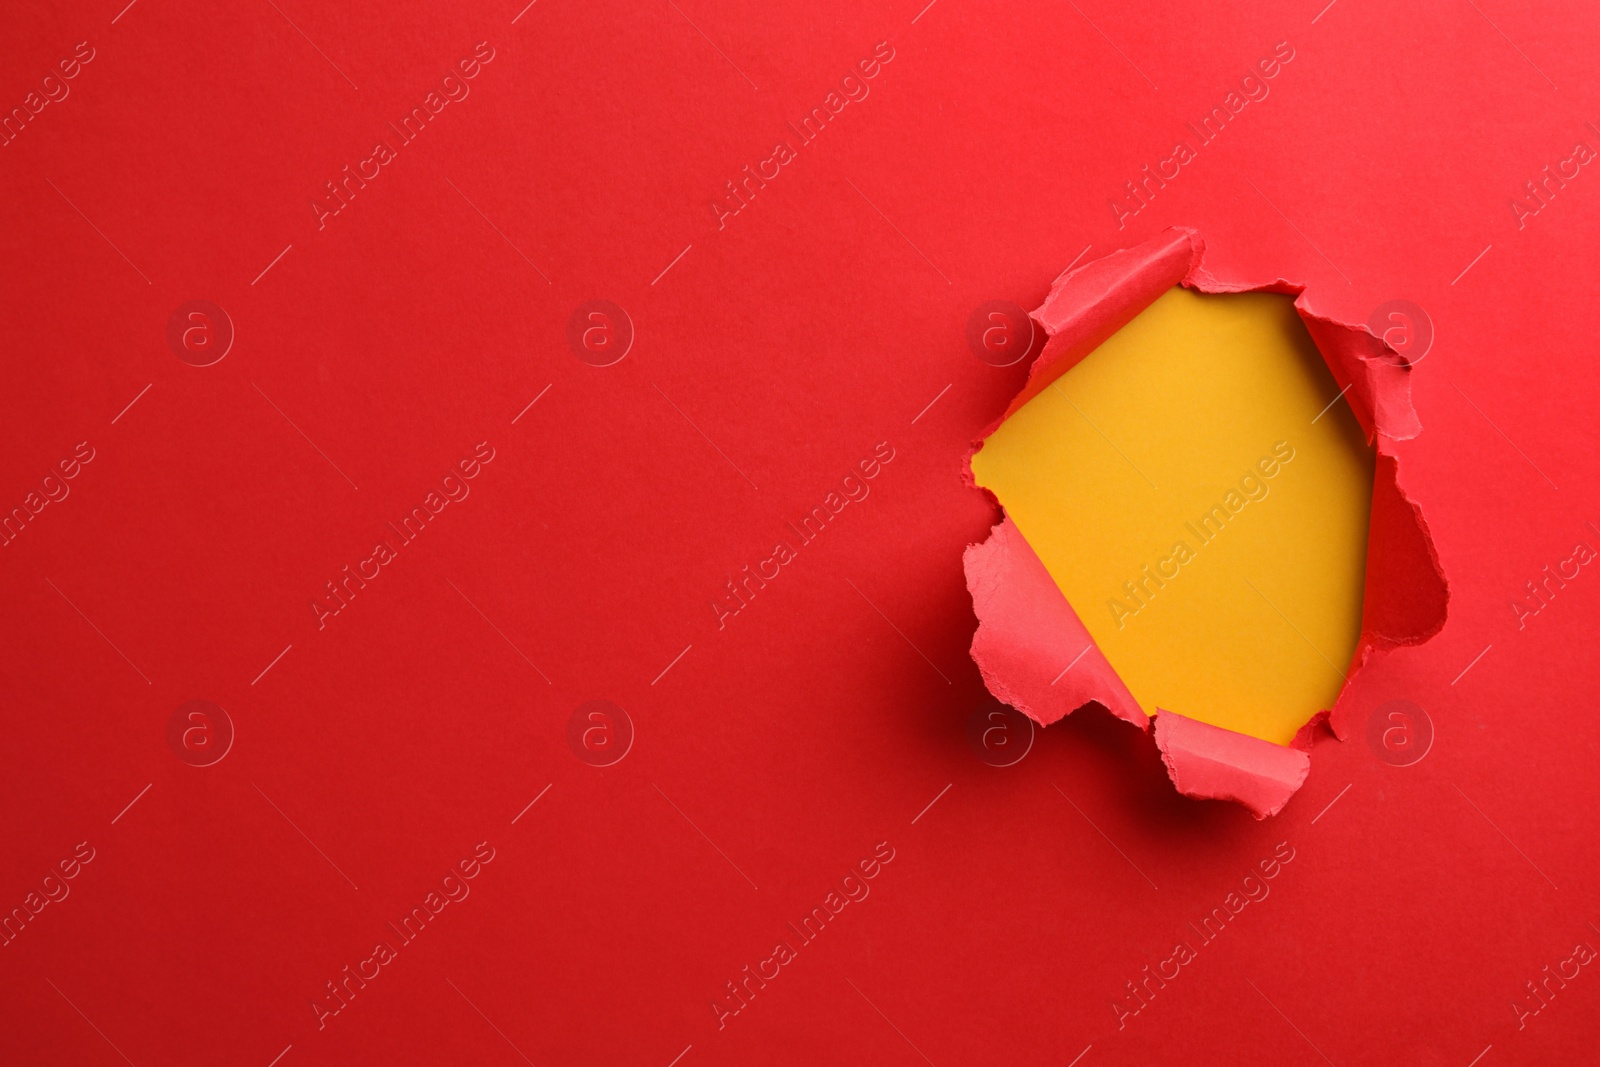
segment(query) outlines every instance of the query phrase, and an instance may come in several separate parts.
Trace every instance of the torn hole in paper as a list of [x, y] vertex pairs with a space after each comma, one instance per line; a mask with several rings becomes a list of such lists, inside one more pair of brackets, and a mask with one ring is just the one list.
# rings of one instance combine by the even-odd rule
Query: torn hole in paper
[[1280, 810], [1307, 775], [1312, 729], [1320, 714], [1342, 735], [1338, 701], [1350, 675], [1377, 653], [1425, 640], [1443, 626], [1448, 591], [1421, 513], [1402, 490], [1393, 444], [1420, 431], [1409, 397], [1409, 364], [1369, 332], [1314, 315], [1296, 285], [1217, 278], [1202, 267], [1203, 243], [1193, 231], [1174, 230], [1063, 274], [1032, 317], [1049, 338], [1021, 391], [970, 454], [968, 478], [992, 494], [1006, 513], [987, 541], [966, 550], [965, 569], [979, 624], [971, 651], [991, 693], [1046, 725], [1091, 702], [1142, 728], [1155, 721], [1154, 737], [1175, 785], [1187, 795], [1237, 800], [1260, 818]]

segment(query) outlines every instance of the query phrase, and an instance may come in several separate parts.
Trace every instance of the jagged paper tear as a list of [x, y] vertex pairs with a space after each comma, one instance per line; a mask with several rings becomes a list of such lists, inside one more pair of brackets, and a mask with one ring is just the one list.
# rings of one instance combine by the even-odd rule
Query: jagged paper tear
[[[999, 417], [983, 431], [967, 456], [966, 481], [977, 488], [970, 460], [999, 425], [1084, 358], [1176, 284], [1207, 293], [1266, 291], [1294, 295], [1296, 310], [1377, 453], [1368, 546], [1361, 635], [1353, 655], [1350, 676], [1379, 654], [1428, 640], [1444, 626], [1449, 590], [1421, 510], [1404, 490], [1393, 442], [1411, 439], [1422, 430], [1410, 397], [1410, 363], [1362, 326], [1344, 324], [1313, 313], [1305, 304], [1304, 288], [1280, 279], [1257, 283], [1219, 278], [1203, 267], [1204, 241], [1191, 229], [1171, 229], [1136, 247], [1120, 250], [1060, 275], [1032, 317], [1048, 337], [1021, 390]], [[1009, 517], [1001, 519], [984, 543], [968, 546], [962, 560], [978, 623], [970, 651], [990, 692], [1045, 726], [1088, 704], [1097, 704], [1144, 730], [1152, 723], [1099, 648], [1030, 545]], [[1259, 819], [1278, 813], [1306, 779], [1314, 727], [1324, 719], [1337, 737], [1347, 736], [1354, 711], [1347, 704], [1348, 681], [1333, 709], [1313, 717], [1288, 748], [1157, 708], [1153, 735], [1174, 786], [1187, 796], [1238, 801]]]

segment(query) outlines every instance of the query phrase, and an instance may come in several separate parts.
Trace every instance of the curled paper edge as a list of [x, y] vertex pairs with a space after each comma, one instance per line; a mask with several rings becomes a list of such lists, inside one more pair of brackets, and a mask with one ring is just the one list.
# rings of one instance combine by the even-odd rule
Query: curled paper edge
[[[1196, 230], [1172, 228], [1133, 248], [1119, 250], [1057, 276], [1041, 306], [1029, 314], [1048, 337], [1021, 390], [970, 447], [963, 480], [978, 489], [970, 460], [1001, 424], [1176, 284], [1208, 293], [1268, 291], [1294, 295], [1296, 310], [1377, 453], [1360, 635], [1348, 676], [1395, 648], [1423, 643], [1443, 628], [1448, 608], [1448, 587], [1434, 542], [1417, 503], [1404, 490], [1394, 443], [1414, 438], [1422, 430], [1410, 396], [1411, 363], [1363, 327], [1339, 322], [1310, 310], [1303, 286], [1281, 279], [1251, 281], [1220, 278], [1201, 266], [1205, 244]], [[1157, 708], [1153, 717], [1140, 707], [1018, 528], [1007, 516], [994, 526], [987, 541], [967, 546], [962, 561], [978, 624], [970, 651], [990, 693], [1046, 726], [1085, 706], [1095, 703], [1144, 730], [1154, 721], [1153, 737], [1175, 788], [1186, 796], [1239, 802], [1259, 820], [1278, 813], [1307, 778], [1314, 727], [1324, 718], [1337, 738], [1349, 736], [1354, 715], [1348, 678], [1334, 706], [1313, 716], [1287, 747]]]
[[1303, 783], [1310, 769], [1309, 753], [1297, 747], [1279, 746], [1250, 736], [1162, 710], [1154, 718], [1154, 738], [1169, 776], [1177, 790], [1187, 796], [1235, 801], [1245, 806], [1259, 820], [1278, 813]]
[[1121, 718], [1145, 730], [1149, 720], [1089, 634], [1035, 552], [1009, 517], [994, 526], [986, 542], [967, 546], [962, 561], [978, 621], [970, 652], [991, 694], [1045, 726], [1089, 703], [1096, 701]]

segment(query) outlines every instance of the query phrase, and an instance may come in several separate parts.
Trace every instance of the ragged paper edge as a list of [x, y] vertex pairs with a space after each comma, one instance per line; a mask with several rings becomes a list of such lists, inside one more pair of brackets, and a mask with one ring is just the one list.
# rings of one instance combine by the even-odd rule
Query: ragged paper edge
[[1299, 748], [1275, 745], [1256, 738], [1162, 710], [1154, 718], [1154, 738], [1170, 778], [1180, 793], [1193, 797], [1236, 801], [1246, 807], [1259, 820], [1278, 813], [1302, 784], [1310, 771], [1310, 753]]
[[[1396, 648], [1425, 642], [1445, 625], [1449, 595], [1442, 565], [1420, 508], [1404, 487], [1394, 443], [1412, 439], [1422, 430], [1410, 397], [1411, 363], [1363, 326], [1342, 323], [1310, 310], [1303, 286], [1281, 278], [1255, 282], [1220, 277], [1201, 266], [1205, 244], [1196, 231], [1175, 227], [1133, 248], [1123, 249], [1061, 274], [1032, 318], [1048, 337], [1020, 392], [973, 443], [966, 456], [964, 481], [978, 489], [970, 460], [1001, 424], [1176, 284], [1207, 293], [1274, 292], [1295, 296], [1295, 308], [1376, 452], [1361, 631], [1348, 676]], [[984, 543], [967, 546], [962, 562], [978, 623], [970, 651], [991, 694], [1046, 726], [1091, 703], [1145, 730], [1154, 721], [1154, 738], [1174, 786], [1187, 797], [1238, 801], [1260, 820], [1281, 811], [1309, 774], [1311, 739], [1322, 721], [1341, 739], [1349, 735], [1355, 710], [1345, 698], [1353, 691], [1348, 678], [1334, 707], [1314, 714], [1288, 748], [1157, 708], [1153, 720], [1138, 704], [1016, 525], [1004, 517]]]
[[966, 578], [978, 620], [971, 653], [991, 694], [1025, 714], [1046, 726], [1090, 702], [1100, 703], [1117, 716], [1145, 730], [1149, 721], [1016, 525], [1007, 517], [994, 527], [987, 541], [967, 546], [963, 559]]

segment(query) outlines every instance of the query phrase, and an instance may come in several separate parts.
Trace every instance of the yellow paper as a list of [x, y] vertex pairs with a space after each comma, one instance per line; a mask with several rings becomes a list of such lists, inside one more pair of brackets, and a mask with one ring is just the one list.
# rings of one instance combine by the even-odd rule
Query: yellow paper
[[1374, 457], [1355, 419], [1336, 384], [1286, 295], [1266, 294], [1205, 295], [1174, 288], [1003, 424], [973, 458], [976, 480], [995, 493], [1141, 706], [1151, 715], [1159, 708], [1280, 744], [1337, 697], [1359, 636]]

